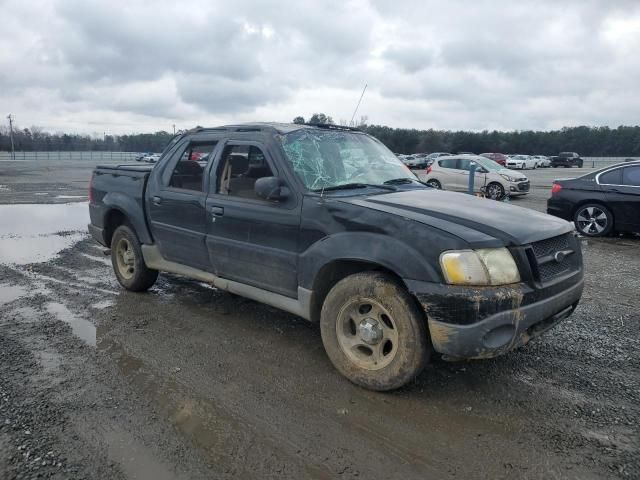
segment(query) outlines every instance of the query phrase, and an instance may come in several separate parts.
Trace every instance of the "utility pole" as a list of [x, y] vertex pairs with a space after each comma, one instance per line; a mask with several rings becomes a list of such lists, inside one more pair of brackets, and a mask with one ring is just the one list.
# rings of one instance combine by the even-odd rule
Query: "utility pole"
[[13, 134], [13, 125], [12, 127], [13, 122], [13, 118], [11, 114], [10, 113], [7, 117], [9, 121], [10, 129], [11, 152], [11, 156], [12, 160], [15, 160], [15, 152]]
[[173, 133], [175, 136], [175, 124], [173, 124]]

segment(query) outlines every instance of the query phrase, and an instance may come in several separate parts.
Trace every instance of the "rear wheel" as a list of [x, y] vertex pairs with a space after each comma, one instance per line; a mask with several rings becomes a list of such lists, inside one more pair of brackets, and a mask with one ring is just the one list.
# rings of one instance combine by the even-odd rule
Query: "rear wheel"
[[438, 180], [434, 179], [431, 179], [427, 181], [426, 184], [434, 188], [438, 189], [442, 189], [442, 185], [441, 184]]
[[577, 230], [585, 236], [596, 237], [607, 235], [611, 230], [613, 226], [613, 217], [610, 211], [602, 205], [598, 204], [588, 204], [579, 207], [574, 216], [574, 222]]
[[366, 272], [348, 276], [336, 284], [327, 295], [321, 311], [321, 331], [323, 343], [328, 356], [338, 371], [354, 383], [369, 389], [383, 391], [399, 388], [417, 376], [428, 362], [431, 350], [426, 325], [426, 318], [410, 295], [389, 276], [379, 272]]
[[111, 243], [111, 254], [113, 269], [120, 284], [127, 290], [138, 292], [144, 291], [151, 287], [155, 282], [158, 276], [158, 271], [147, 268], [143, 258], [140, 243], [134, 231], [127, 225], [121, 225], [114, 232]]

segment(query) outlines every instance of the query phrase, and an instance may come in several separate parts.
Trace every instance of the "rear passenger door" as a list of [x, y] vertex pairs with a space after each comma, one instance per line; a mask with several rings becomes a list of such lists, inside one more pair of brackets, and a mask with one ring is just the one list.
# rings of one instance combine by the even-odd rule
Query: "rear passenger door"
[[606, 188], [606, 198], [614, 216], [616, 227], [622, 229], [626, 229], [634, 231], [640, 231], [640, 165], [635, 165], [616, 169], [606, 174], [600, 175], [599, 180], [603, 188]]
[[297, 249], [300, 214], [299, 204], [292, 191], [289, 198], [281, 202], [264, 200], [256, 196], [254, 189], [255, 182], [260, 178], [274, 176], [284, 179], [276, 166], [270, 153], [264, 145], [257, 142], [229, 141], [224, 147], [212, 175], [207, 202], [207, 230], [206, 243], [214, 273], [218, 276], [295, 298], [297, 297]]
[[209, 141], [188, 141], [179, 145], [162, 170], [154, 172], [147, 187], [146, 205], [154, 239], [163, 257], [168, 260], [207, 271], [210, 267], [208, 253], [205, 245], [206, 223], [205, 203], [207, 195], [209, 167], [217, 145], [217, 140]]

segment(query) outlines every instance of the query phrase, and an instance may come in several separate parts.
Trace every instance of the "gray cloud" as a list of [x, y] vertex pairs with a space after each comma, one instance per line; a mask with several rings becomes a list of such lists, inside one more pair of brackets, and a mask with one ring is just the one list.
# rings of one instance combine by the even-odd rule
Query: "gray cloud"
[[636, 124], [640, 98], [633, 93], [640, 80], [640, 63], [634, 60], [640, 45], [640, 4], [636, 1], [541, 1], [521, 2], [480, 0], [442, 3], [438, 1], [329, 0], [322, 2], [242, 1], [160, 1], [34, 0], [26, 4], [17, 0], [0, 1], [5, 43], [0, 51], [0, 104], [22, 123], [80, 130], [101, 128], [124, 131], [163, 128], [174, 121], [188, 126], [252, 120], [289, 120], [296, 115], [324, 111], [337, 119], [350, 117], [364, 82], [370, 85], [360, 111], [375, 123], [418, 128], [481, 129], [487, 128], [548, 129], [570, 124], [609, 125]]

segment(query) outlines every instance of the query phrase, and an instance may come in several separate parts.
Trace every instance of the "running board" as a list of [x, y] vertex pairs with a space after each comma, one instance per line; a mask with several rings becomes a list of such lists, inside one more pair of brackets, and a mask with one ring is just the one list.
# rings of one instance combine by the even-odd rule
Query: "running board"
[[211, 273], [164, 259], [156, 245], [142, 245], [143, 258], [147, 267], [155, 270], [173, 273], [205, 282], [218, 288], [280, 309], [299, 316], [307, 320], [311, 319], [311, 291], [298, 286], [298, 299], [292, 298], [252, 286], [234, 281], [221, 278]]

